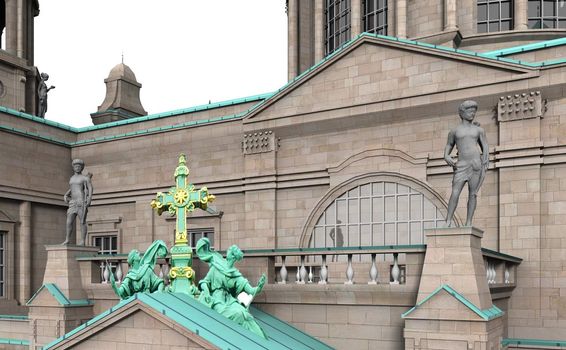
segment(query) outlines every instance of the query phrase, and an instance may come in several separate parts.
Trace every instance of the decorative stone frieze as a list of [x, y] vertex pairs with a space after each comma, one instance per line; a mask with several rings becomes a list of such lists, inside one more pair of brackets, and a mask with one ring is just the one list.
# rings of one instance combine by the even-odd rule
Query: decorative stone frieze
[[245, 134], [243, 135], [242, 149], [244, 154], [253, 154], [270, 152], [276, 150], [276, 144], [277, 140], [274, 135], [273, 131], [263, 131], [261, 132], [257, 132]]
[[498, 115], [497, 113], [498, 122], [502, 122], [540, 117], [541, 118], [546, 108], [544, 99], [542, 100], [540, 91], [536, 91], [532, 92], [503, 96], [499, 97], [498, 108]]

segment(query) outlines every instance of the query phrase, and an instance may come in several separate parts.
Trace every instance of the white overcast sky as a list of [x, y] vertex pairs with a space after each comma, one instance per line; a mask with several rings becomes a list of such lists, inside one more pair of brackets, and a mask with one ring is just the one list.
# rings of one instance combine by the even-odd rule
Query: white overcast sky
[[152, 114], [214, 102], [274, 91], [287, 82], [287, 19], [284, 0], [164, 0], [160, 1], [138, 0], [106, 0], [88, 1], [66, 0], [40, 1], [40, 14], [35, 20], [35, 64], [40, 71], [51, 75], [47, 85], [55, 85], [56, 89], [49, 91], [47, 119], [78, 127], [92, 125], [90, 113], [96, 112], [106, 93], [104, 81], [112, 67], [121, 62], [122, 51], [124, 54], [124, 63], [131, 68], [142, 85], [141, 102], [146, 111]]

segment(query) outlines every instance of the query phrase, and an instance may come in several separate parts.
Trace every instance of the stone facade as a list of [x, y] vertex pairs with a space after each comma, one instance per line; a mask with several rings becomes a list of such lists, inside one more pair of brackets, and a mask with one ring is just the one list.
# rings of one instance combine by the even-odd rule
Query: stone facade
[[[215, 249], [224, 250], [234, 243], [245, 249], [308, 248], [316, 224], [329, 205], [353, 188], [380, 181], [406, 186], [422, 194], [444, 216], [451, 189], [452, 169], [443, 162], [447, 132], [459, 122], [456, 109], [463, 100], [474, 99], [480, 104], [476, 119], [485, 129], [490, 146], [490, 167], [479, 195], [474, 225], [484, 231], [481, 247], [523, 258], [514, 278], [514, 290], [490, 288], [490, 296], [482, 295], [506, 314], [482, 326], [485, 333], [496, 328], [498, 337], [561, 339], [566, 329], [565, 222], [566, 206], [566, 122], [565, 66], [562, 62], [565, 44], [517, 52], [504, 57], [515, 61], [386, 38], [364, 35], [281, 89], [277, 94], [171, 112], [132, 121], [79, 129], [59, 125], [18, 113], [25, 104], [23, 90], [0, 100], [7, 109], [0, 110], [0, 166], [8, 171], [0, 171], [0, 231], [6, 238], [6, 288], [0, 302], [0, 314], [26, 314], [25, 304], [43, 284], [47, 257], [45, 245], [59, 244], [64, 238], [66, 209], [62, 197], [71, 173], [71, 159], [82, 158], [93, 176], [94, 196], [88, 219], [90, 244], [94, 235], [116, 235], [118, 253], [144, 249], [154, 240], [161, 239], [172, 246], [174, 220], [156, 215], [148, 205], [157, 191], [168, 191], [179, 152], [188, 153], [189, 180], [198, 187], [206, 185], [215, 196], [216, 213], [195, 212], [189, 219], [189, 229], [213, 229]], [[343, 285], [346, 260], [330, 261], [328, 285], [281, 284], [281, 257], [253, 256], [240, 267], [253, 282], [266, 271], [270, 282], [256, 302], [263, 309], [340, 349], [403, 349], [403, 327], [423, 327], [419, 319], [406, 322], [400, 316], [417, 303], [423, 256], [407, 254], [399, 258], [407, 273], [405, 284], [389, 285], [390, 254], [377, 265], [380, 285], [368, 285], [368, 262], [354, 261], [354, 285]], [[526, 32], [518, 20], [515, 32], [480, 34], [475, 33], [475, 2], [450, 0], [440, 2], [399, 0], [389, 13], [391, 34], [483, 52], [555, 38], [565, 34], [560, 30]], [[293, 79], [323, 57], [322, 0], [311, 3], [289, 0], [289, 77]], [[162, 347], [202, 348], [140, 311], [119, 321], [116, 326], [80, 343], [80, 347], [138, 347], [146, 335], [137, 333], [132, 326], [141, 323], [146, 330], [155, 329], [155, 338], [173, 342]], [[98, 265], [89, 261], [80, 265], [85, 297], [94, 301], [93, 313], [98, 314], [118, 302], [108, 285], [100, 283]], [[27, 67], [22, 63], [19, 70], [0, 77], [19, 85]], [[455, 320], [433, 331], [470, 327]], [[458, 224], [465, 215], [465, 200], [461, 199], [455, 216]], [[289, 256], [289, 275], [295, 275], [300, 259]], [[426, 343], [427, 348], [460, 346], [457, 339], [453, 345]], [[530, 66], [524, 62], [556, 61], [545, 66]], [[195, 260], [196, 273], [203, 274], [204, 267]], [[362, 31], [359, 23], [353, 26], [352, 34]]]

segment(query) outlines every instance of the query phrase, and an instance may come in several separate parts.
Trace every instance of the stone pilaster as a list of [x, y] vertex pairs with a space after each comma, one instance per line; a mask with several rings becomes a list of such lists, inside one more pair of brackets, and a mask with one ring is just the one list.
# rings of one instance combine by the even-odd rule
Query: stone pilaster
[[315, 63], [316, 63], [323, 59], [325, 50], [324, 43], [325, 38], [324, 25], [325, 16], [324, 11], [324, 5], [323, 0], [315, 0], [314, 13], [314, 41], [315, 39], [314, 48], [315, 48], [314, 57]]
[[31, 296], [31, 277], [32, 275], [30, 253], [31, 255], [31, 243], [32, 239], [31, 234], [32, 230], [31, 223], [31, 202], [25, 201], [20, 204], [19, 212], [20, 222], [18, 240], [18, 264], [19, 286], [17, 298], [21, 304], [25, 304]]
[[398, 0], [396, 3], [396, 22], [395, 20], [396, 26], [396, 36], [400, 38], [407, 38], [407, 0]]
[[351, 0], [351, 39], [355, 38], [357, 35], [361, 34], [363, 30], [362, 25], [362, 0]]
[[514, 15], [514, 30], [528, 30], [528, 19], [527, 4], [527, 0], [515, 0], [514, 5], [515, 10]]
[[288, 73], [288, 80], [290, 81], [299, 74], [298, 60], [299, 52], [299, 41], [298, 26], [299, 16], [298, 18], [299, 11], [299, 7], [298, 0], [289, 0], [288, 5]]
[[456, 0], [444, 0], [444, 31], [452, 31], [457, 29], [457, 21]]

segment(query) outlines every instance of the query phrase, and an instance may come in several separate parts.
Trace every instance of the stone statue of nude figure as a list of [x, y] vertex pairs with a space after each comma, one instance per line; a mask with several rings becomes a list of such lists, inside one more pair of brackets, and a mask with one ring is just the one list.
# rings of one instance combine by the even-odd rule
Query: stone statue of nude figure
[[[480, 127], [478, 123], [473, 122], [478, 107], [476, 101], [464, 101], [459, 107], [459, 115], [461, 119], [461, 123], [449, 132], [448, 138], [444, 154], [444, 158], [447, 163], [454, 168], [454, 174], [452, 184], [452, 192], [449, 201], [446, 222], [447, 228], [452, 225], [453, 216], [458, 203], [459, 197], [466, 182], [468, 183], [469, 195], [467, 206], [467, 211], [466, 226], [471, 226], [477, 202], [477, 194], [485, 176], [489, 163], [489, 154], [488, 145], [484, 129]], [[458, 152], [458, 158], [457, 163], [450, 155], [456, 145]]]
[[75, 231], [75, 225], [76, 219], [78, 216], [81, 229], [81, 240], [79, 241], [79, 245], [85, 245], [87, 230], [86, 218], [88, 209], [91, 203], [93, 190], [91, 180], [92, 174], [83, 175], [82, 172], [84, 168], [84, 161], [80, 159], [73, 159], [72, 164], [74, 174], [69, 181], [70, 189], [64, 194], [64, 200], [69, 206], [67, 211], [66, 232], [66, 240], [61, 244], [65, 245], [68, 244], [71, 236]]

